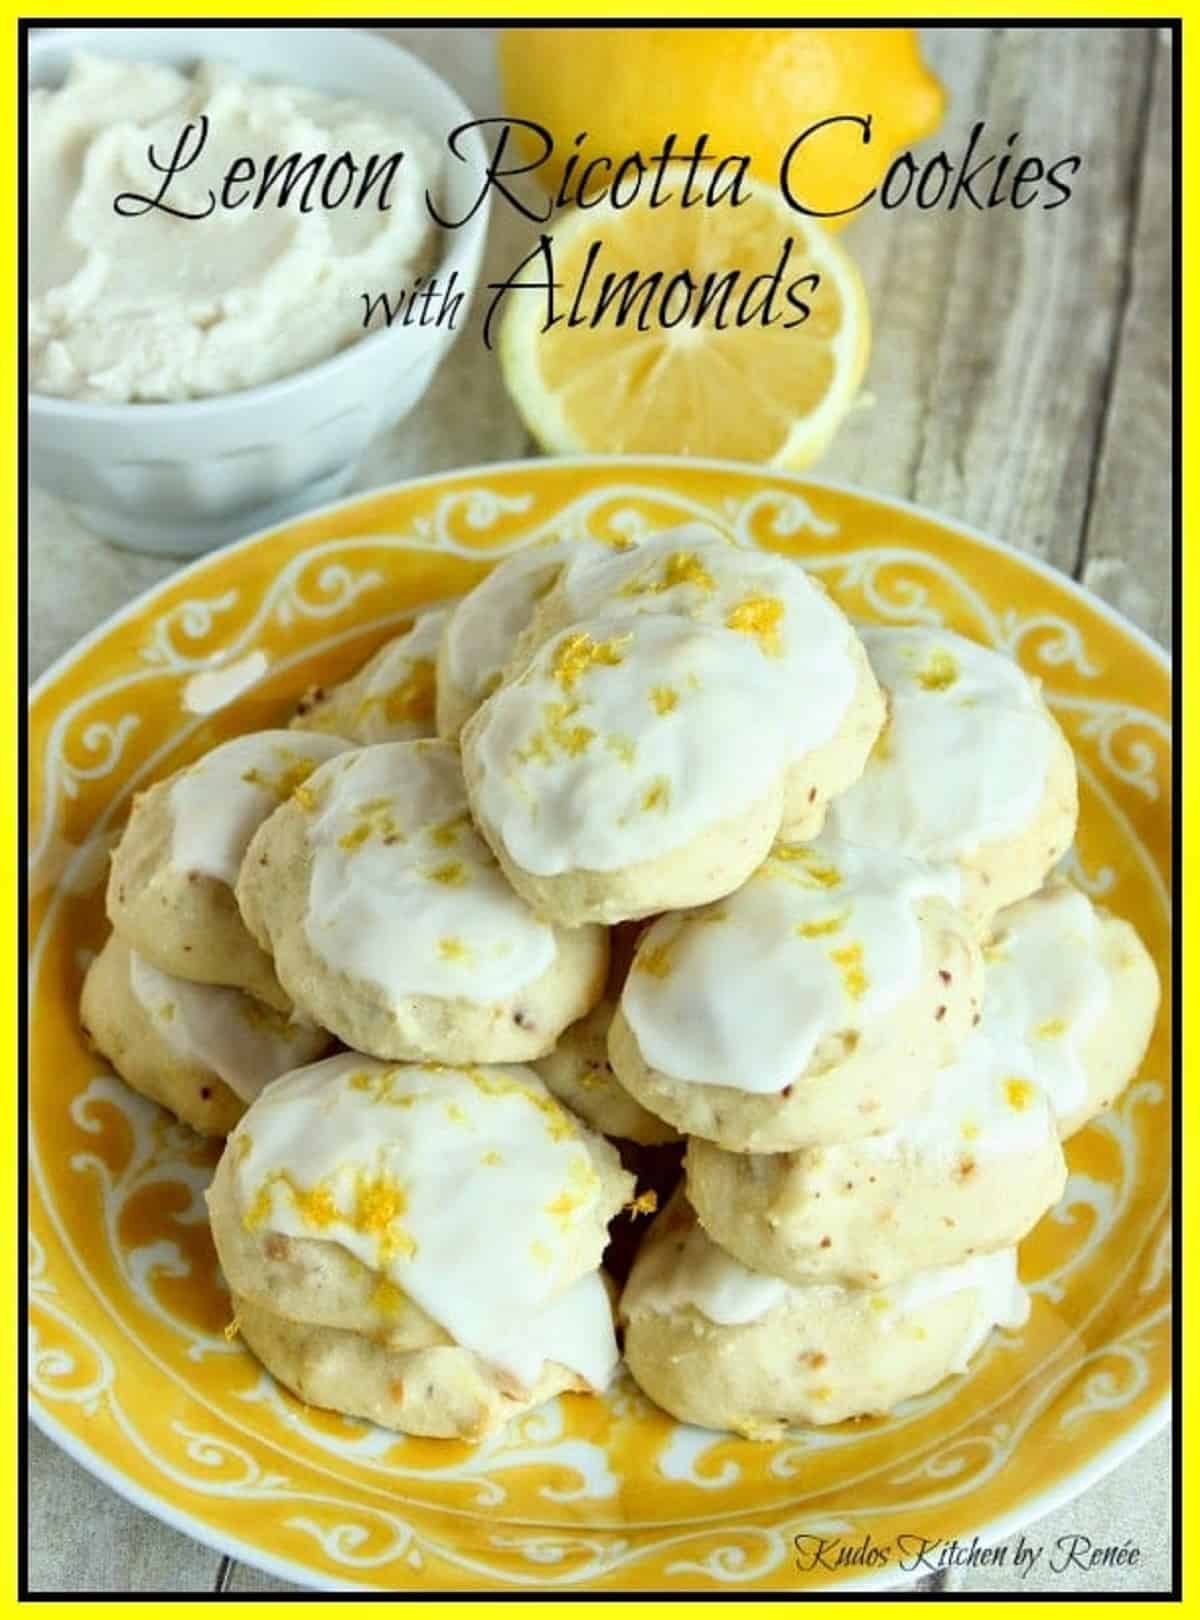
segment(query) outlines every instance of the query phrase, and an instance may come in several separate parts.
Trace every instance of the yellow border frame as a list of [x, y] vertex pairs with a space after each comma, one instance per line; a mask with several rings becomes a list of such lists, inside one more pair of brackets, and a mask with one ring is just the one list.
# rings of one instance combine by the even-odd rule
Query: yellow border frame
[[[444, 0], [435, 5], [357, 0], [355, 19], [406, 20], [566, 17], [603, 21], [609, 18], [733, 20], [729, 3], [630, 0], [609, 7], [586, 0], [546, 4], [535, 0]], [[1005, 20], [1084, 19], [1166, 20], [1181, 16], [1187, 24], [1198, 9], [1186, 3], [1168, 9], [1109, 0], [1061, 0], [1057, 4], [992, 6], [968, 2], [951, 7], [927, 3], [918, 9], [937, 20], [966, 22], [1004, 12]], [[18, 230], [16, 211], [10, 204], [0, 245], [10, 318], [3, 339], [5, 406], [3, 453], [14, 538], [17, 533], [18, 354], [16, 321]], [[113, 7], [91, 0], [64, 7], [4, 7], [12, 44], [0, 69], [0, 92], [9, 111], [3, 122], [3, 172], [9, 173], [14, 201], [19, 180], [17, 140], [17, 23], [32, 16], [39, 22], [113, 18]], [[154, 0], [130, 0], [118, 20], [129, 21], [171, 13], [181, 20], [202, 21], [242, 18], [343, 21], [328, 5], [306, 0], [230, 0], [206, 6], [170, 6]], [[16, 1609], [17, 1544], [25, 1529], [17, 1522], [16, 1435], [21, 1416], [14, 1335], [4, 1346], [5, 1364], [0, 1410], [8, 1451], [12, 1529], [0, 1554], [4, 1611]], [[19, 781], [16, 706], [6, 706], [0, 732], [3, 749], [3, 881], [16, 913]], [[1183, 621], [1177, 633], [1185, 649], [1182, 671], [1184, 734], [1190, 742], [1196, 658], [1189, 635], [1200, 607], [1196, 570], [1182, 570]], [[1188, 49], [1183, 57], [1182, 158], [1186, 175], [1200, 173], [1200, 145], [1189, 109], [1200, 99], [1200, 56]], [[508, 1603], [508, 1611], [543, 1617], [586, 1614], [590, 1620], [618, 1620], [623, 1604], [556, 1600], [545, 1603]], [[17, 929], [10, 928], [0, 949], [0, 973], [5, 987], [0, 1014], [17, 1045]], [[1200, 940], [1189, 904], [1181, 916], [1184, 948], [1183, 1005], [1200, 995]], [[828, 0], [819, 8], [824, 19], [907, 21], [900, 8], [870, 0], [852, 6]], [[21, 621], [16, 545], [0, 571], [0, 605], [14, 629]], [[189, 1613], [254, 1614], [277, 1610], [289, 1599], [261, 1603], [218, 1601], [185, 1604]], [[405, 1603], [415, 1620], [439, 1620], [448, 1613], [475, 1611], [485, 1599]], [[1, 1174], [5, 1230], [16, 1230], [17, 1186], [11, 1159]], [[1183, 210], [1184, 262], [1198, 261], [1197, 208]], [[757, 0], [752, 9], [762, 18], [795, 19], [795, 0]], [[1200, 453], [1200, 412], [1184, 424], [1183, 461], [1190, 465]], [[3, 647], [5, 682], [21, 702], [15, 635]], [[1185, 1397], [1183, 1439], [1188, 1454], [1197, 1451], [1197, 1399]], [[7, 1298], [16, 1299], [18, 1256], [10, 1243], [3, 1246], [3, 1280]], [[1183, 314], [1184, 377], [1189, 375], [1196, 330], [1186, 293]], [[1200, 853], [1200, 816], [1183, 824], [1185, 866]], [[1082, 1612], [1087, 1602], [1040, 1602], [1020, 1601], [1022, 1614], [1044, 1608], [1058, 1614]], [[1184, 1540], [1184, 1580], [1190, 1590], [1200, 1569], [1200, 1545]], [[1183, 803], [1200, 784], [1200, 773], [1188, 750], [1183, 751]], [[1200, 1098], [1192, 1098], [1185, 1113], [1183, 1139], [1200, 1129]], [[1185, 1319], [1185, 1362], [1190, 1361], [1198, 1330], [1195, 1311]], [[1194, 1041], [1185, 1021], [1181, 1074], [1191, 1073]], [[809, 1613], [830, 1614], [847, 1603], [807, 1599]], [[1184, 480], [1184, 528], [1189, 529], [1196, 497]], [[68, 1614], [74, 1606], [64, 1601], [37, 1604], [42, 1613]], [[317, 1599], [308, 1613], [334, 1613], [345, 1605]], [[1194, 1466], [1185, 1469], [1185, 1495], [1200, 1488]], [[722, 1599], [723, 1611], [746, 1613], [750, 1604]], [[878, 1602], [878, 1597], [848, 1601], [856, 1611]], [[995, 1614], [1017, 1606], [1015, 1601], [992, 1609]], [[672, 1604], [701, 1613], [701, 1604]], [[962, 1611], [965, 1602], [950, 1600], [950, 1610]]]

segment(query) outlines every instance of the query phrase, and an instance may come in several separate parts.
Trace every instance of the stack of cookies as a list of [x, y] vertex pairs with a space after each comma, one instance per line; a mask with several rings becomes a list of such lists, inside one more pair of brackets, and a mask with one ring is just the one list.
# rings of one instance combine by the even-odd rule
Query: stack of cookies
[[1011, 661], [941, 629], [856, 629], [799, 565], [693, 525], [643, 539], [557, 541], [510, 557], [459, 603], [426, 615], [340, 688], [307, 694], [290, 729], [235, 740], [139, 798], [113, 864], [108, 906], [115, 932], [84, 985], [84, 1019], [124, 1077], [200, 1129], [231, 1134], [209, 1198], [213, 1230], [245, 1342], [301, 1398], [412, 1433], [477, 1437], [560, 1389], [603, 1390], [617, 1362], [611, 1290], [599, 1269], [610, 1222], [654, 1207], [631, 1172], [663, 1177], [685, 1142], [685, 1178], [646, 1232], [617, 1308], [629, 1370], [650, 1396], [681, 1419], [755, 1436], [889, 1408], [964, 1366], [992, 1329], [1024, 1319], [1015, 1245], [1063, 1191], [1062, 1138], [1109, 1104], [1139, 1065], [1158, 1005], [1155, 970], [1133, 931], [1048, 874], [1072, 842], [1077, 810], [1074, 759], [1034, 685]]

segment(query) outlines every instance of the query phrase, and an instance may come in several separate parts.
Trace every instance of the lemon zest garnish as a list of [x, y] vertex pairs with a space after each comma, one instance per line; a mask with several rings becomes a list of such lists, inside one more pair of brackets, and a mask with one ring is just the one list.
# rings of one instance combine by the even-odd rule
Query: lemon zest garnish
[[545, 764], [552, 764], [554, 748], [571, 757], [577, 757], [585, 751], [596, 735], [590, 727], [581, 725], [571, 726], [567, 724], [579, 711], [578, 703], [547, 703], [543, 710], [543, 728], [532, 734], [525, 750], [518, 751], [517, 757], [523, 764], [535, 759]]
[[279, 775], [273, 777], [255, 767], [251, 767], [242, 773], [242, 780], [252, 785], [260, 787], [275, 796], [281, 804], [294, 794], [297, 790], [317, 768], [318, 761], [296, 755], [293, 751], [283, 748], [273, 750], [283, 763]]
[[664, 561], [657, 581], [644, 577], [635, 579], [625, 586], [619, 594], [629, 597], [660, 594], [682, 585], [691, 585], [710, 593], [715, 589], [715, 581], [695, 553], [687, 551], [672, 552]]
[[1034, 1033], [1038, 1039], [1052, 1039], [1061, 1038], [1066, 1032], [1067, 1026], [1064, 1020], [1055, 1018], [1043, 1022], [1035, 1028]]
[[671, 789], [668, 780], [660, 774], [644, 792], [641, 802], [641, 807], [644, 812], [658, 810], [665, 813], [669, 809], [671, 798]]
[[369, 712], [373, 707], [382, 706], [386, 721], [394, 725], [410, 723], [424, 726], [432, 723], [435, 706], [435, 671], [433, 661], [422, 658], [412, 661], [407, 678], [385, 693], [366, 698], [360, 707], [360, 715]]
[[651, 704], [659, 716], [665, 716], [676, 709], [679, 699], [678, 691], [672, 687], [659, 685], [652, 688], [649, 695]]
[[779, 630], [784, 614], [784, 605], [778, 597], [755, 593], [731, 609], [725, 621], [728, 628], [756, 637], [763, 652], [771, 656], [780, 656], [782, 650]]
[[460, 833], [470, 827], [470, 817], [465, 811], [432, 827], [428, 835], [430, 842], [440, 848], [450, 848], [456, 846]]
[[407, 1194], [402, 1185], [382, 1175], [371, 1178], [359, 1175], [354, 1217], [347, 1223], [362, 1235], [378, 1237], [384, 1257], [399, 1252], [411, 1258], [416, 1253], [416, 1244], [410, 1234], [397, 1224], [408, 1208]]
[[850, 914], [849, 910], [827, 917], [795, 925], [795, 934], [801, 938], [813, 938], [827, 936], [837, 933], [846, 923]]
[[447, 961], [470, 962], [472, 955], [470, 949], [458, 936], [446, 936], [438, 940], [438, 954], [441, 959]]
[[1035, 1099], [1036, 1089], [1031, 1082], [1018, 1077], [1008, 1077], [1004, 1083], [1005, 1096], [1009, 1106], [1019, 1113], [1029, 1108]]
[[953, 657], [947, 652], [939, 649], [932, 653], [923, 669], [917, 673], [916, 680], [921, 687], [928, 691], [944, 691], [954, 684], [958, 677], [958, 666]]
[[830, 952], [830, 959], [841, 971], [843, 986], [847, 994], [853, 999], [860, 999], [865, 993], [868, 987], [868, 980], [863, 967], [863, 947], [859, 942]]
[[555, 650], [551, 672], [564, 691], [571, 692], [579, 678], [589, 669], [596, 667], [616, 667], [622, 663], [620, 648], [630, 639], [628, 634], [597, 643], [587, 631], [576, 631], [564, 637]]
[[802, 844], [781, 843], [774, 846], [769, 858], [774, 861], [798, 866], [811, 882], [810, 886], [829, 888], [837, 887], [843, 880], [842, 875], [836, 867], [821, 861], [809, 847]]
[[628, 1212], [634, 1215], [647, 1214], [652, 1214], [658, 1209], [658, 1196], [655, 1189], [651, 1188], [644, 1191], [624, 1206]]
[[467, 870], [461, 861], [446, 861], [435, 867], [423, 869], [422, 875], [429, 880], [447, 887], [462, 887], [468, 883], [469, 877]]

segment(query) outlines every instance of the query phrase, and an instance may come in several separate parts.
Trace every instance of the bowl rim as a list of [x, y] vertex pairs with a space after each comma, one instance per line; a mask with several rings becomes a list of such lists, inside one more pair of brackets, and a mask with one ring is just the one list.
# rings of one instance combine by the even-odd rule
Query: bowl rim
[[[370, 333], [317, 363], [263, 384], [195, 399], [165, 402], [91, 402], [25, 390], [25, 405], [30, 418], [68, 428], [72, 423], [127, 428], [134, 422], [148, 429], [197, 423], [220, 413], [283, 405], [291, 393], [330, 381], [353, 366], [367, 351], [375, 357], [384, 341], [413, 343], [421, 329], [393, 326]], [[450, 246], [436, 263], [439, 274], [459, 273], [468, 302], [474, 294], [491, 214], [490, 187], [470, 219], [453, 230], [437, 227]], [[339, 33], [352, 35], [391, 58], [402, 75], [445, 97], [463, 124], [477, 117], [454, 86], [427, 63], [393, 39], [355, 27], [339, 27]], [[50, 30], [29, 38], [25, 92], [40, 87], [32, 82], [35, 60], [51, 50], [58, 52], [86, 49], [99, 43], [112, 30], [98, 26]], [[189, 38], [203, 27], [162, 25], [121, 29], [127, 35], [177, 36], [184, 52]], [[464, 144], [467, 160], [473, 165], [487, 165], [487, 150], [481, 132], [474, 127]], [[318, 32], [314, 28], [271, 28], [274, 37]]]

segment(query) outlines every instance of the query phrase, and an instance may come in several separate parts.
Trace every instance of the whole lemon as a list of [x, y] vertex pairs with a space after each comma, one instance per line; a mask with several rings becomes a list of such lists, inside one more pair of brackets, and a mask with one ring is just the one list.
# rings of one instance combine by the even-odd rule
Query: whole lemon
[[[945, 107], [944, 88], [922, 61], [915, 29], [907, 28], [730, 28], [628, 28], [509, 28], [502, 31], [498, 52], [507, 115], [541, 124], [553, 136], [555, 151], [536, 171], [544, 187], [556, 193], [569, 158], [578, 152], [580, 163], [603, 154], [617, 162], [637, 149], [647, 158], [660, 149], [667, 133], [677, 133], [676, 155], [687, 155], [699, 134], [707, 132], [711, 157], [745, 154], [754, 173], [778, 185], [783, 156], [801, 133], [824, 118], [871, 118], [870, 141], [859, 123], [830, 124], [799, 145], [787, 170], [791, 194], [822, 214], [852, 207], [881, 179], [894, 155], [936, 128]], [[530, 160], [545, 150], [532, 132], [520, 131], [519, 143]], [[827, 220], [836, 229], [853, 215]]]

